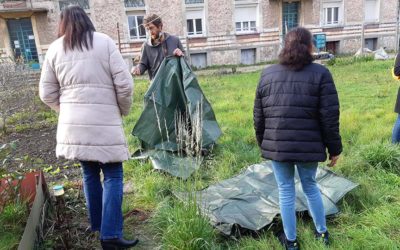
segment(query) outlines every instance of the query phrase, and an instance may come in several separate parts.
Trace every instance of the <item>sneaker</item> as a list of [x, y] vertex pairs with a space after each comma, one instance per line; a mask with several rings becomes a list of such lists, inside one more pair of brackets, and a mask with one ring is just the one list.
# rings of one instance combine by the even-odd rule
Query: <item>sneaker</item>
[[278, 239], [282, 245], [283, 246], [284, 246], [286, 250], [299, 250], [299, 244], [297, 240], [297, 238], [295, 241], [291, 241], [287, 240], [285, 233], [282, 231], [276, 235]]
[[315, 236], [316, 240], [321, 241], [325, 244], [324, 245], [328, 246], [329, 244], [329, 235], [330, 235], [328, 231], [327, 231], [324, 233], [318, 233], [316, 230], [315, 232]]

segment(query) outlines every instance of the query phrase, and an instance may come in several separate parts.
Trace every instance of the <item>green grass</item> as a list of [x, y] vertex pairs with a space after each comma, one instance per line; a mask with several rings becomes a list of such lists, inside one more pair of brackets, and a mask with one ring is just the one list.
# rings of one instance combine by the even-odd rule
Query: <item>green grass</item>
[[[400, 243], [400, 179], [399, 175], [400, 157], [400, 148], [389, 144], [392, 128], [396, 115], [393, 110], [399, 84], [392, 79], [390, 72], [393, 62], [371, 61], [360, 60], [349, 63], [341, 62], [330, 67], [338, 89], [341, 105], [341, 130], [344, 146], [344, 151], [338, 165], [334, 170], [361, 185], [345, 197], [340, 204], [341, 214], [327, 222], [333, 239], [332, 249], [399, 249]], [[150, 222], [154, 227], [154, 233], [160, 235], [162, 249], [281, 249], [271, 232], [266, 231], [256, 238], [247, 236], [234, 241], [221, 237], [191, 205], [186, 206], [171, 197], [174, 190], [193, 189], [198, 190], [216, 182], [232, 177], [251, 164], [261, 161], [259, 150], [256, 143], [253, 128], [252, 112], [255, 89], [259, 79], [260, 72], [235, 75], [200, 77], [199, 81], [206, 96], [211, 103], [223, 133], [214, 151], [211, 159], [206, 161], [198, 172], [185, 182], [154, 170], [149, 162], [130, 161], [125, 164], [125, 178], [132, 180], [135, 185], [135, 193], [126, 198], [127, 206], [154, 211], [154, 218]], [[142, 110], [143, 96], [149, 85], [147, 81], [140, 80], [135, 83], [134, 103], [131, 114], [124, 120], [129, 146], [132, 153], [139, 148], [139, 143], [130, 133]], [[298, 220], [299, 239], [303, 249], [324, 249], [313, 238], [313, 226], [311, 222]]]
[[23, 203], [18, 202], [14, 203], [11, 203], [4, 208], [0, 215], [0, 250], [7, 249], [16, 249], [21, 238], [23, 233], [27, 218], [28, 218], [28, 212], [27, 205]]

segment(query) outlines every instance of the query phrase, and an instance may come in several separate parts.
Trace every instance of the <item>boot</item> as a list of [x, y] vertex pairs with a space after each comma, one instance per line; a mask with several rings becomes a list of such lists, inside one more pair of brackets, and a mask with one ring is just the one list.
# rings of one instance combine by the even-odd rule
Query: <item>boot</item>
[[316, 230], [315, 232], [315, 236], [316, 240], [322, 241], [323, 242], [325, 246], [329, 246], [330, 242], [329, 241], [329, 235], [330, 235], [328, 231], [327, 231], [324, 233], [318, 233]]
[[285, 233], [282, 231], [283, 232], [279, 232], [276, 236], [282, 245], [285, 249], [286, 250], [298, 250], [300, 249], [299, 244], [297, 240], [293, 241], [291, 241], [287, 240]]
[[111, 239], [101, 240], [101, 245], [103, 249], [104, 250], [111, 250], [126, 249], [136, 246], [139, 241], [138, 239], [130, 240], [126, 240], [123, 238], [118, 238], [114, 239]]

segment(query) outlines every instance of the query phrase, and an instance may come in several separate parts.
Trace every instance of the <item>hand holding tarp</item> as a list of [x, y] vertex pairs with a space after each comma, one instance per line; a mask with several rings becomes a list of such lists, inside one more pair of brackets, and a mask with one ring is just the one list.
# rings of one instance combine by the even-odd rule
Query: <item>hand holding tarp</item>
[[179, 48], [176, 48], [173, 53], [173, 55], [180, 57], [185, 55], [184, 54]]
[[131, 73], [132, 75], [136, 75], [137, 76], [141, 75], [140, 68], [138, 66], [134, 66], [133, 68], [132, 66]]

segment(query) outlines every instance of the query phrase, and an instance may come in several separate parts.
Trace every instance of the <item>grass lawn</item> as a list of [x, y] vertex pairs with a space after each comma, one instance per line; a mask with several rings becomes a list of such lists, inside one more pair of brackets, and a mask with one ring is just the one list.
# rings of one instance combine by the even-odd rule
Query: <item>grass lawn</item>
[[[341, 213], [335, 218], [328, 221], [328, 226], [332, 236], [332, 249], [399, 249], [400, 242], [400, 148], [390, 145], [391, 131], [396, 115], [393, 111], [399, 83], [391, 78], [390, 69], [393, 62], [371, 61], [339, 66], [330, 66], [339, 93], [341, 105], [341, 131], [345, 150], [335, 171], [361, 185], [345, 197], [340, 204]], [[153, 233], [158, 235], [163, 249], [281, 249], [271, 232], [263, 232], [259, 238], [243, 237], [236, 241], [224, 238], [209, 225], [206, 219], [201, 217], [194, 206], [185, 206], [173, 198], [172, 191], [182, 189], [200, 189], [235, 175], [248, 165], [262, 161], [255, 139], [253, 127], [252, 112], [254, 95], [260, 72], [235, 75], [199, 77], [199, 81], [206, 96], [212, 105], [223, 133], [212, 156], [191, 179], [185, 182], [152, 170], [151, 164], [137, 161], [125, 162], [125, 179], [131, 179], [135, 186], [135, 194], [125, 197], [124, 210], [136, 208], [155, 211], [151, 222]], [[125, 130], [128, 137], [131, 153], [139, 147], [138, 141], [130, 133], [142, 110], [143, 96], [148, 87], [148, 81], [136, 81], [135, 86], [134, 104], [131, 113], [125, 120]], [[313, 226], [311, 221], [298, 220], [298, 231], [300, 243], [303, 249], [325, 249], [313, 240]], [[125, 226], [128, 235], [133, 234], [135, 229], [130, 227], [128, 221]]]
[[[262, 232], [259, 237], [244, 236], [236, 240], [222, 237], [198, 211], [194, 204], [184, 205], [173, 197], [173, 192], [179, 190], [199, 190], [217, 182], [234, 176], [250, 165], [262, 161], [254, 135], [252, 114], [254, 95], [260, 72], [242, 74], [200, 77], [199, 82], [206, 96], [212, 105], [223, 134], [212, 154], [189, 180], [184, 181], [153, 170], [150, 163], [130, 160], [124, 164], [125, 174], [125, 181], [133, 181], [134, 192], [124, 196], [124, 213], [133, 210], [152, 212], [152, 217], [149, 222], [140, 224], [134, 215], [125, 220], [125, 234], [129, 237], [139, 233], [142, 241], [139, 245], [138, 249], [199, 249], [282, 249], [270, 230]], [[346, 63], [346, 59], [337, 59], [337, 66], [330, 66], [339, 93], [341, 105], [341, 130], [344, 146], [344, 151], [338, 165], [333, 170], [361, 185], [346, 196], [339, 204], [341, 212], [337, 217], [328, 220], [328, 226], [333, 240], [331, 249], [400, 249], [400, 147], [390, 145], [391, 132], [396, 115], [393, 111], [398, 88], [400, 83], [393, 80], [390, 72], [393, 62], [365, 61], [360, 60], [351, 64]], [[18, 243], [28, 214], [23, 208], [17, 205], [9, 207], [0, 214], [0, 249], [14, 249]], [[140, 80], [135, 83], [134, 104], [130, 115], [124, 120], [130, 151], [133, 152], [140, 147], [138, 140], [130, 134], [142, 110], [143, 96], [149, 85], [148, 81]], [[298, 234], [302, 249], [325, 249], [322, 245], [314, 241], [312, 221], [298, 219]], [[56, 119], [53, 114], [50, 119]]]

